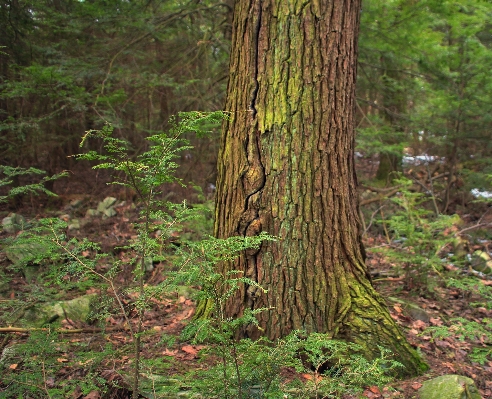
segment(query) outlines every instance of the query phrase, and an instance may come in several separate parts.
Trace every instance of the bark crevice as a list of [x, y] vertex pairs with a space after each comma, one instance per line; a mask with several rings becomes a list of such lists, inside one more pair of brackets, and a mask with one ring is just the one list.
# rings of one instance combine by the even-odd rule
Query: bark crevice
[[252, 93], [252, 97], [250, 107], [252, 114], [253, 119], [255, 119], [257, 114], [256, 103], [260, 84], [258, 80], [259, 74], [259, 66], [260, 44], [260, 36], [262, 20], [262, 5], [260, 0], [257, 4], [259, 5], [257, 18], [256, 25], [254, 31], [255, 52], [254, 61], [254, 88]]

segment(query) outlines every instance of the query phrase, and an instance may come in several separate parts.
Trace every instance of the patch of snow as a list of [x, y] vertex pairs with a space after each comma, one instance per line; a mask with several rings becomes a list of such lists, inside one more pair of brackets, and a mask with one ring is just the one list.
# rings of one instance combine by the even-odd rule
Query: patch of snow
[[476, 188], [475, 188], [470, 191], [472, 195], [476, 198], [484, 198], [488, 199], [492, 198], [492, 192], [488, 191], [482, 191]]
[[436, 156], [432, 156], [427, 154], [421, 154], [423, 155], [413, 156], [404, 156], [402, 160], [403, 165], [411, 165], [418, 166], [424, 164], [424, 165], [429, 163], [436, 162], [436, 161], [443, 162], [445, 158], [441, 158]]

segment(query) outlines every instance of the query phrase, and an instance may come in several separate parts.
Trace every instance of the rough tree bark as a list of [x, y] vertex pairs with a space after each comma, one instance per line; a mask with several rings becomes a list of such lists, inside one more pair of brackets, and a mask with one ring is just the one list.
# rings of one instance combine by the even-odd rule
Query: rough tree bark
[[272, 307], [257, 317], [264, 332], [252, 327], [244, 331], [244, 335], [255, 338], [263, 334], [274, 340], [296, 329], [326, 333], [363, 345], [369, 358], [376, 355], [378, 344], [391, 349], [405, 366], [408, 374], [419, 373], [425, 366], [407, 342], [390, 316], [384, 302], [373, 288], [366, 269], [361, 241], [353, 152], [354, 148], [354, 104], [360, 0], [238, 0], [235, 7], [230, 72], [226, 106], [231, 118], [224, 123], [218, 168], [215, 235], [221, 239], [235, 235], [250, 236], [265, 231], [281, 238], [277, 243], [265, 245], [257, 252], [247, 252], [232, 264], [223, 265], [224, 269], [239, 270], [269, 291], [264, 295], [251, 286], [242, 288], [227, 306], [227, 316], [241, 315], [245, 308]]

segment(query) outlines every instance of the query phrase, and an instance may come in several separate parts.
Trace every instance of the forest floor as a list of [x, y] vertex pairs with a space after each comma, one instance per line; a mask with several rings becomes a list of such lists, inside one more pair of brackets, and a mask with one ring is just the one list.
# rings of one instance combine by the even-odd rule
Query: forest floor
[[[492, 319], [491, 303], [475, 306], [469, 304], [482, 300], [467, 292], [441, 284], [437, 275], [431, 293], [408, 280], [404, 270], [386, 259], [384, 255], [370, 249], [383, 246], [388, 239], [382, 234], [368, 231], [364, 241], [368, 254], [367, 263], [377, 289], [387, 301], [392, 316], [401, 327], [410, 343], [421, 352], [430, 369], [424, 376], [396, 382], [385, 388], [367, 387], [362, 396], [369, 398], [418, 398], [417, 392], [423, 381], [443, 374], [458, 374], [470, 377], [474, 380], [483, 398], [492, 398], [492, 362], [487, 361], [483, 364], [472, 362], [468, 355], [472, 346], [490, 347], [490, 342], [481, 342], [481, 336], [471, 340], [459, 334], [436, 338], [426, 332], [427, 327], [445, 325], [451, 319], [460, 317], [479, 322], [485, 318]], [[104, 250], [114, 251], [115, 247], [122, 246], [136, 234], [132, 226], [137, 217], [133, 204], [127, 194], [116, 193], [120, 199], [116, 216], [105, 219], [84, 217], [87, 209], [97, 207], [97, 203], [115, 192], [110, 188], [104, 188], [91, 195], [69, 193], [71, 188], [64, 188], [65, 194], [54, 200], [41, 200], [33, 197], [17, 206], [15, 212], [30, 218], [53, 217], [78, 218], [85, 221], [79, 229], [70, 230], [69, 235], [99, 242]], [[161, 335], [178, 336], [195, 312], [195, 302], [184, 292], [153, 300], [151, 308], [145, 312], [144, 328], [151, 332], [143, 337], [143, 358], [161, 357], [168, 361], [168, 374], [181, 373], [193, 368], [203, 367], [199, 352], [202, 347], [179, 341], [170, 346], [161, 341]], [[122, 317], [112, 316], [107, 318], [107, 328], [104, 334], [97, 333], [93, 326], [68, 320], [61, 320], [61, 327], [68, 329], [83, 328], [84, 332], [64, 335], [73, 343], [90, 342], [89, 347], [96, 351], [110, 342], [115, 349], [130, 344], [130, 335], [121, 327], [123, 323]], [[113, 357], [110, 361], [102, 363], [96, 372], [108, 382], [125, 384], [123, 374], [129, 367], [131, 353], [126, 356]], [[20, 272], [9, 272], [10, 261], [0, 253], [0, 266], [11, 278], [9, 290], [5, 297], [13, 300], [18, 297], [28, 296], [33, 287]], [[83, 367], [77, 369], [73, 353], [67, 352], [62, 354], [58, 359], [62, 366], [47, 384], [54, 384], [62, 380], [79, 379], [83, 374]], [[157, 284], [163, 280], [168, 266], [157, 262], [145, 277], [148, 285]], [[28, 335], [22, 333], [0, 334], [0, 350], [12, 344], [24, 341]], [[115, 285], [124, 286], [134, 278], [129, 267], [123, 269], [115, 278]], [[113, 391], [110, 398], [127, 398], [130, 392], [122, 387]], [[483, 240], [478, 244], [469, 245], [468, 251], [487, 249], [491, 241]], [[97, 392], [84, 396], [81, 391], [76, 391], [71, 398], [98, 399]], [[404, 301], [408, 301], [418, 306], [423, 312], [416, 314], [408, 311]], [[129, 255], [120, 250], [114, 253], [123, 260]], [[86, 293], [98, 293], [98, 287], [88, 287]], [[74, 210], [70, 205], [75, 200], [82, 200]], [[123, 297], [125, 305], [135, 298]], [[76, 293], [66, 292], [66, 298], [70, 299]], [[485, 284], [492, 285], [492, 280], [484, 280]], [[7, 234], [2, 232], [0, 239], [6, 238]], [[11, 365], [12, 370], [23, 366]], [[5, 207], [2, 216], [9, 211]]]

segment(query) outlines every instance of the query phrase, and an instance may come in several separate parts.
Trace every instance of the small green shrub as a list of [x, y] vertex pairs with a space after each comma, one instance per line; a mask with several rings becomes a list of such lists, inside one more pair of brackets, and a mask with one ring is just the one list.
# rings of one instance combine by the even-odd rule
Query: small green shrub
[[484, 282], [473, 277], [462, 277], [460, 278], [448, 278], [446, 282], [448, 287], [454, 287], [464, 292], [462, 293], [468, 293], [473, 294], [481, 298], [481, 302], [470, 302], [469, 305], [476, 307], [485, 307], [491, 310], [492, 306], [492, 286], [483, 284]]
[[323, 398], [337, 398], [347, 393], [352, 394], [360, 393], [364, 387], [376, 385], [380, 386], [392, 380], [391, 375], [396, 368], [403, 367], [400, 363], [391, 359], [390, 352], [384, 348], [380, 348], [381, 356], [373, 361], [369, 361], [360, 354], [362, 348], [355, 344], [331, 339], [327, 334], [309, 334], [305, 339], [299, 341], [299, 352], [302, 362], [297, 362], [296, 368], [298, 372], [309, 375], [309, 379], [293, 397], [302, 398], [308, 397]]
[[[273, 343], [264, 339], [253, 341], [246, 339], [236, 340], [227, 332], [214, 330], [209, 336], [215, 344], [202, 351], [201, 356], [208, 366], [189, 372], [182, 381], [182, 385], [187, 387], [192, 392], [203, 395], [208, 398], [227, 398], [244, 399], [267, 398], [338, 398], [345, 394], [356, 394], [362, 392], [363, 387], [376, 385], [380, 386], [390, 381], [392, 372], [403, 365], [391, 359], [390, 352], [381, 348], [381, 357], [370, 362], [358, 353], [362, 350], [358, 345], [331, 339], [327, 334], [306, 334], [295, 331], [285, 338]], [[207, 342], [205, 332], [197, 342]], [[201, 324], [203, 330], [210, 331], [209, 325]], [[297, 378], [292, 378], [294, 370]]]
[[[105, 380], [97, 376], [97, 367], [103, 362], [116, 355], [109, 345], [98, 351], [92, 350], [88, 351], [83, 347], [77, 348], [67, 339], [63, 339], [53, 330], [48, 329], [44, 331], [32, 331], [25, 342], [12, 345], [4, 350], [0, 363], [0, 368], [6, 388], [2, 389], [1, 397], [9, 398], [18, 397], [49, 398], [59, 398], [70, 397], [78, 387], [85, 395], [94, 390], [105, 392], [109, 386]], [[62, 368], [69, 367], [72, 362], [85, 365], [83, 378], [75, 379], [65, 379], [60, 382], [56, 382], [56, 376]], [[69, 349], [74, 352], [74, 359], [68, 358], [67, 353]]]
[[433, 341], [445, 338], [454, 337], [460, 341], [470, 343], [470, 349], [468, 355], [471, 360], [483, 365], [488, 361], [492, 361], [492, 350], [489, 346], [492, 341], [492, 320], [485, 318], [480, 321], [471, 321], [460, 317], [451, 319], [447, 326], [431, 326], [426, 328], [420, 335], [430, 335]]
[[433, 293], [436, 282], [431, 276], [440, 275], [443, 270], [443, 263], [441, 255], [441, 251], [449, 245], [455, 244], [457, 237], [451, 233], [451, 229], [459, 220], [458, 215], [436, 215], [421, 205], [427, 199], [424, 194], [410, 191], [411, 181], [406, 178], [395, 181], [402, 186], [398, 196], [392, 200], [398, 205], [398, 209], [390, 218], [380, 221], [388, 226], [391, 235], [389, 244], [378, 250], [385, 254], [391, 261], [403, 267], [405, 274], [405, 284], [407, 289], [429, 293]]

